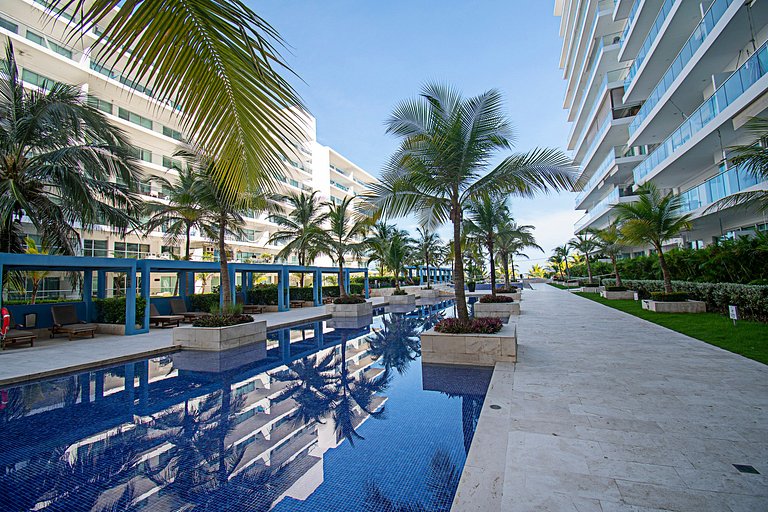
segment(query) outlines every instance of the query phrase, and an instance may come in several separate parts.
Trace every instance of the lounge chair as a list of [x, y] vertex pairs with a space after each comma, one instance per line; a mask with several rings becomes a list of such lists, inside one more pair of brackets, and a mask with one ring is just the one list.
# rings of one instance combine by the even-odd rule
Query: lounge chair
[[243, 313], [248, 314], [260, 314], [264, 312], [265, 307], [264, 305], [248, 304], [244, 303], [244, 294], [236, 294], [236, 304], [242, 306]]
[[[9, 329], [5, 336], [0, 339], [0, 349], [3, 350], [9, 345], [18, 343], [22, 344], [27, 343], [34, 347], [34, 342], [37, 336], [33, 331], [22, 329], [25, 326], [17, 325], [13, 328]], [[11, 326], [13, 322], [11, 318]]]
[[76, 337], [89, 337], [93, 338], [97, 329], [97, 324], [85, 322], [79, 318], [74, 304], [68, 304], [66, 305], [57, 305], [51, 306], [51, 312], [53, 320], [53, 325], [50, 329], [50, 337], [54, 338], [56, 334], [64, 333], [68, 335], [69, 341]]
[[185, 304], [184, 300], [180, 299], [170, 299], [169, 302], [171, 309], [172, 315], [179, 315], [183, 316], [185, 321], [193, 321], [198, 318], [202, 316], [206, 316], [210, 314], [206, 312], [196, 312], [188, 311]]
[[161, 315], [154, 304], [150, 304], [150, 314], [149, 318], [151, 324], [154, 324], [159, 327], [164, 327], [174, 325], [179, 326], [181, 321], [182, 321], [186, 318], [182, 315]]
[[290, 307], [293, 308], [303, 308], [304, 306], [304, 301], [302, 300], [291, 300], [290, 303]]

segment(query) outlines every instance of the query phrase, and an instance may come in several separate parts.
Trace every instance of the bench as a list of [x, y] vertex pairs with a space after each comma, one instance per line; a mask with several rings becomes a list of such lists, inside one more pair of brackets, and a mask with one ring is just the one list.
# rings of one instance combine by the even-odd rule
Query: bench
[[149, 318], [151, 324], [154, 324], [158, 327], [166, 327], [175, 324], [175, 326], [179, 326], [181, 321], [182, 321], [186, 318], [182, 315], [161, 315], [154, 304], [150, 304], [150, 314]]
[[171, 313], [174, 315], [179, 315], [183, 317], [185, 321], [193, 321], [198, 318], [202, 316], [210, 315], [210, 313], [204, 312], [196, 312], [188, 311], [185, 304], [184, 300], [180, 299], [170, 299], [169, 302], [171, 309]]

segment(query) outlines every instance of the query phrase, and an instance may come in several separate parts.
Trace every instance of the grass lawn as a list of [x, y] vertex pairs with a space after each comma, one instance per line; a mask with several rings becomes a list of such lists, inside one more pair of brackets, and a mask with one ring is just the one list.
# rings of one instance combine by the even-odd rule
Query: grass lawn
[[565, 290], [569, 289], [569, 288], [563, 285], [555, 283], [550, 282], [546, 284], [556, 288]]
[[589, 299], [687, 335], [768, 365], [768, 324], [758, 322], [738, 320], [736, 328], [728, 317], [717, 313], [687, 314], [656, 313], [641, 309], [641, 301], [627, 300], [605, 300], [599, 294], [576, 292], [576, 294]]

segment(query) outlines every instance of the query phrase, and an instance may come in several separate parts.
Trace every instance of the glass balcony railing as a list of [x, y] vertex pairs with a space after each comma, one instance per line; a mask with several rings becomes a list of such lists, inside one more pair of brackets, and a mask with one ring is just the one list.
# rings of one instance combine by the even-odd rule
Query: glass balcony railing
[[621, 38], [622, 43], [625, 41], [630, 29], [634, 22], [635, 17], [637, 14], [640, 4], [643, 3], [642, 0], [634, 0], [634, 1], [627, 19]]
[[687, 41], [643, 105], [634, 121], [629, 125], [630, 138], [646, 118], [682, 71], [685, 66], [691, 59], [693, 55], [701, 46], [709, 34], [734, 0], [715, 0], [710, 7]]
[[574, 230], [578, 232], [586, 226], [593, 220], [604, 213], [607, 210], [618, 202], [620, 197], [618, 188], [614, 188], [607, 196], [600, 201], [583, 216], [574, 226]]
[[589, 144], [584, 154], [585, 157], [591, 154], [599, 144], [605, 134], [609, 129], [613, 120], [612, 116], [609, 112], [607, 117], [603, 120]]
[[637, 56], [634, 61], [625, 80], [625, 90], [628, 90], [638, 70], [643, 63], [646, 57], [657, 37], [666, 19], [675, 3], [683, 0], [665, 0], [655, 19], [653, 24], [640, 49]]
[[742, 165], [728, 169], [698, 185], [682, 193], [681, 197], [683, 204], [681, 211], [686, 212], [690, 212], [705, 206], [709, 206], [719, 200], [758, 184], [760, 180], [752, 174], [745, 171]]
[[701, 105], [662, 143], [642, 162], [633, 171], [636, 184], [647, 176], [663, 161], [689, 140], [721, 112], [730, 105], [762, 77], [768, 72], [768, 43], [765, 43], [748, 59]]
[[[604, 91], [608, 89], [608, 84], [621, 80], [621, 75], [625, 72], [625, 68], [623, 69], [609, 71], [604, 77], [600, 85], [598, 86], [593, 105], [589, 113], [585, 119], [585, 124], [580, 134], [579, 139], [583, 138], [590, 124], [589, 121], [594, 118], [597, 111], [604, 102], [598, 101], [602, 98]], [[581, 105], [580, 110], [584, 108], [585, 104]], [[588, 88], [591, 81], [591, 77], [587, 86]], [[578, 120], [580, 116], [578, 114], [576, 118]], [[572, 124], [575, 128], [576, 123]], [[585, 89], [585, 94], [588, 89]]]
[[637, 146], [629, 148], [625, 145], [621, 146], [616, 146], [606, 157], [595, 172], [576, 197], [574, 204], [578, 206], [581, 202], [595, 187], [606, 176], [608, 171], [616, 164], [616, 159], [621, 158], [636, 156], [647, 154], [647, 146]]
[[345, 191], [349, 191], [349, 187], [341, 184], [333, 180], [330, 180], [330, 184], [341, 190]]
[[13, 17], [4, 12], [0, 13], [0, 27], [23, 37], [39, 46], [50, 50], [68, 59], [76, 62], [80, 60], [84, 54], [79, 50], [61, 41], [40, 33], [36, 29]]

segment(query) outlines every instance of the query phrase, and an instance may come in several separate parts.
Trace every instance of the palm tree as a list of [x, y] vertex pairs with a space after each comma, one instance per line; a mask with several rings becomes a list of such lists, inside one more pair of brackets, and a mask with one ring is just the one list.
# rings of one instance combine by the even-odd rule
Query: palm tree
[[379, 275], [383, 276], [386, 266], [385, 260], [386, 258], [385, 254], [390, 240], [398, 230], [395, 225], [379, 221], [372, 226], [370, 234], [365, 239], [365, 243], [369, 256], [367, 264], [369, 265], [374, 262], [378, 262], [379, 271]]
[[464, 98], [452, 88], [437, 84], [427, 84], [418, 98], [405, 101], [398, 105], [387, 122], [387, 132], [401, 138], [401, 143], [381, 177], [381, 182], [371, 186], [367, 198], [386, 217], [400, 217], [415, 211], [420, 218], [420, 225], [434, 228], [450, 220], [453, 226], [454, 254], [454, 277], [458, 317], [465, 320], [469, 318], [464, 287], [464, 271], [462, 258], [461, 231], [464, 209], [469, 202], [480, 198], [483, 194], [532, 196], [539, 192], [570, 188], [573, 184], [573, 173], [568, 159], [558, 150], [536, 149], [524, 154], [507, 154], [495, 168], [489, 170], [489, 162], [500, 152], [511, 151], [513, 137], [511, 125], [504, 113], [501, 93], [494, 89], [471, 98]]
[[484, 195], [479, 198], [471, 200], [468, 205], [464, 228], [467, 233], [474, 237], [487, 249], [490, 266], [491, 295], [496, 295], [495, 243], [498, 237], [500, 228], [509, 218], [510, 214], [509, 209], [502, 198], [489, 195]]
[[24, 235], [21, 228], [21, 217], [28, 218], [42, 238], [42, 245], [66, 254], [76, 254], [80, 247], [80, 235], [73, 225], [77, 224], [85, 230], [92, 229], [95, 224], [108, 224], [123, 233], [134, 224], [141, 203], [137, 190], [140, 173], [130, 145], [123, 131], [113, 126], [102, 112], [88, 104], [81, 89], [77, 86], [54, 82], [34, 91], [25, 90], [19, 75], [12, 42], [7, 40], [6, 58], [0, 62], [0, 252], [23, 252]]
[[[747, 174], [755, 178], [757, 182], [768, 181], [768, 147], [760, 142], [768, 139], [768, 119], [764, 118], [754, 117], [746, 124], [747, 131], [754, 136], [755, 140], [751, 144], [735, 146], [728, 148], [731, 152], [731, 160], [734, 166], [741, 166]], [[738, 205], [756, 205], [760, 211], [768, 211], [768, 190], [756, 190], [748, 192], [741, 192], [730, 195], [714, 203], [706, 209], [705, 214]]]
[[[296, 254], [299, 265], [303, 266], [313, 262], [319, 251], [319, 241], [323, 236], [322, 225], [329, 213], [322, 211], [317, 196], [318, 192], [314, 191], [310, 194], [303, 193], [298, 194], [292, 193], [282, 198], [294, 209], [289, 214], [273, 214], [268, 218], [281, 228], [270, 236], [268, 243], [272, 244], [279, 243], [286, 243], [276, 257], [286, 259], [292, 254]], [[300, 287], [304, 286], [304, 273], [300, 274]]]
[[412, 249], [413, 240], [402, 232], [396, 232], [392, 237], [387, 244], [383, 262], [387, 267], [393, 271], [395, 280], [395, 291], [400, 293], [400, 277], [403, 273], [407, 260]]
[[690, 214], [681, 215], [679, 212], [682, 206], [682, 197], [670, 193], [663, 195], [653, 183], [646, 183], [638, 189], [639, 200], [631, 203], [620, 203], [614, 206], [618, 211], [618, 220], [622, 222], [621, 231], [625, 239], [631, 243], [648, 244], [652, 245], [658, 256], [663, 278], [666, 293], [672, 293], [671, 277], [663, 251], [663, 242], [679, 235], [681, 231], [690, 229]]
[[[35, 304], [40, 285], [46, 277], [50, 276], [50, 271], [42, 270], [24, 271], [15, 272], [10, 276], [10, 280], [17, 290], [20, 295], [26, 295], [26, 290], [27, 280], [31, 281], [32, 286], [29, 304]], [[38, 247], [35, 241], [31, 237], [26, 237], [25, 241], [26, 247], [25, 254], [46, 255], [50, 253], [45, 247]]]
[[533, 277], [537, 277], [542, 278], [545, 276], [545, 270], [538, 264], [534, 264], [529, 271], [529, 275]]
[[442, 249], [442, 244], [438, 234], [426, 227], [418, 227], [417, 231], [419, 238], [416, 243], [420, 257], [426, 268], [426, 289], [431, 289], [429, 272], [430, 266], [430, 261], [433, 261], [438, 258]]
[[578, 234], [567, 243], [570, 247], [580, 252], [584, 255], [588, 272], [588, 278], [590, 283], [592, 283], [593, 277], [590, 259], [590, 254], [598, 248], [598, 243], [595, 237], [592, 233], [586, 232], [588, 233]]
[[593, 231], [598, 248], [602, 253], [610, 258], [612, 264], [615, 277], [616, 287], [622, 286], [622, 283], [618, 268], [617, 261], [618, 256], [624, 247], [622, 234], [619, 222], [614, 220], [605, 228]]
[[277, 31], [242, 2], [224, 2], [213, 0], [178, 0], [159, 3], [129, 0], [117, 8], [113, 0], [53, 0], [48, 3], [50, 10], [61, 15], [63, 10], [73, 14], [70, 37], [75, 39], [82, 32], [95, 30], [98, 35], [91, 58], [94, 62], [108, 69], [118, 66], [122, 74], [142, 83], [151, 84], [153, 98], [176, 107], [181, 124], [192, 140], [216, 156], [212, 173], [227, 194], [259, 189], [273, 191], [275, 177], [282, 175], [282, 157], [290, 139], [304, 138], [297, 112], [302, 108], [300, 98], [280, 73], [292, 73], [280, 55], [283, 42]]
[[562, 258], [564, 264], [567, 277], [570, 279], [570, 271], [568, 262], [568, 258], [570, 255], [570, 247], [566, 244], [556, 247], [554, 250], [554, 254]]
[[514, 256], [528, 257], [522, 251], [527, 248], [532, 248], [544, 251], [536, 242], [535, 238], [532, 232], [535, 228], [531, 225], [519, 225], [510, 218], [505, 221], [499, 228], [499, 235], [497, 241], [497, 256], [500, 260], [502, 265], [505, 278], [505, 286], [510, 287], [510, 268], [512, 272], [512, 279], [515, 280], [515, 271]]
[[370, 223], [367, 219], [356, 216], [351, 207], [352, 198], [347, 197], [338, 203], [324, 203], [329, 210], [328, 215], [329, 228], [325, 231], [325, 235], [319, 242], [319, 251], [329, 255], [337, 264], [339, 272], [338, 281], [340, 297], [348, 297], [344, 284], [344, 269], [345, 257], [349, 254], [358, 254], [364, 250], [365, 246], [363, 239], [367, 232]]
[[206, 215], [202, 221], [202, 228], [207, 237], [216, 242], [218, 247], [220, 268], [220, 292], [224, 309], [232, 305], [232, 292], [228, 268], [229, 259], [226, 241], [229, 238], [241, 238], [244, 234], [245, 215], [255, 215], [260, 212], [276, 213], [280, 211], [275, 196], [247, 190], [232, 194], [221, 181], [216, 180], [214, 176], [216, 170], [215, 161], [200, 147], [185, 146], [177, 151], [174, 155], [182, 157], [193, 170], [199, 182], [199, 201]]
[[549, 264], [550, 264], [549, 268], [557, 275], [562, 279], [564, 276], [563, 271], [565, 258], [561, 255], [556, 252], [548, 259]]
[[164, 227], [164, 244], [174, 246], [178, 245], [181, 235], [185, 239], [184, 259], [188, 261], [191, 257], [190, 241], [192, 229], [202, 230], [208, 212], [201, 203], [201, 197], [205, 188], [204, 183], [196, 169], [190, 166], [183, 166], [178, 171], [178, 179], [173, 182], [163, 179], [159, 180], [167, 191], [167, 203], [155, 202], [149, 202], [145, 204], [145, 211], [148, 217], [142, 227], [147, 234], [160, 227]]

